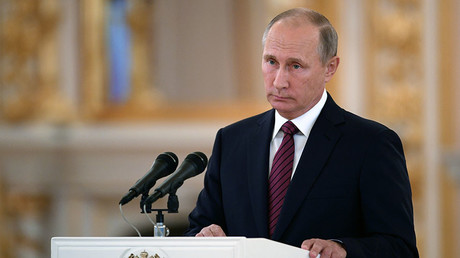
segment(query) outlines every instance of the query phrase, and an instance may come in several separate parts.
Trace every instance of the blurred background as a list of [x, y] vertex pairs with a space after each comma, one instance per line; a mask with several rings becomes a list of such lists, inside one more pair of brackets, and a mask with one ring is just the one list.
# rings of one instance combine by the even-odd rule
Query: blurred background
[[[51, 236], [135, 236], [136, 232], [121, 219], [118, 202], [133, 184], [146, 173], [157, 156], [162, 152], [171, 151], [177, 154], [181, 162], [189, 152], [202, 151], [209, 156], [217, 129], [230, 123], [268, 109], [265, 99], [260, 68], [263, 30], [270, 19], [280, 12], [296, 6], [309, 7], [327, 15], [339, 33], [340, 70], [326, 88], [341, 106], [362, 116], [374, 119], [394, 129], [402, 137], [412, 186], [418, 247], [422, 257], [460, 257], [460, 225], [460, 64], [460, 1], [452, 0], [190, 0], [0, 0], [0, 257], [49, 257]], [[178, 192], [180, 205], [178, 214], [165, 214], [165, 222], [173, 235], [181, 235], [187, 224], [187, 216], [193, 207], [203, 182], [203, 174], [185, 182]], [[138, 198], [123, 207], [126, 217], [147, 236], [153, 234], [153, 227], [140, 211]], [[166, 208], [164, 198], [154, 204], [154, 208]]]

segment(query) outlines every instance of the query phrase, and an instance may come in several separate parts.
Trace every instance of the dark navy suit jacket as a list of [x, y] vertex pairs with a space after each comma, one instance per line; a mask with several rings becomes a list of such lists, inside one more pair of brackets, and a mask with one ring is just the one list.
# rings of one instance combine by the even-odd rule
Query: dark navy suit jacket
[[[418, 257], [414, 228], [411, 190], [401, 141], [395, 132], [380, 124], [354, 115], [340, 108], [328, 94], [326, 103], [312, 129], [288, 190], [275, 232], [271, 239], [299, 247], [304, 240], [312, 238], [337, 239], [343, 241], [349, 257]], [[264, 237], [269, 239], [268, 228], [268, 197], [269, 148], [274, 126], [274, 109], [230, 125], [218, 131], [204, 182], [204, 188], [199, 195], [196, 207], [189, 216], [190, 226], [185, 235], [193, 236], [209, 224], [219, 224], [228, 236]]]

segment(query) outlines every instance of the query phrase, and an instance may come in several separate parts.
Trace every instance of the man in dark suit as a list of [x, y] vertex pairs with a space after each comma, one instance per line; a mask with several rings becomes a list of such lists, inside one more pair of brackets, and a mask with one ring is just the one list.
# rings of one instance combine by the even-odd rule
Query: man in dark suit
[[[340, 108], [325, 90], [325, 85], [336, 72], [340, 60], [337, 56], [337, 34], [327, 19], [319, 13], [304, 8], [296, 8], [280, 14], [271, 21], [264, 34], [262, 68], [267, 99], [274, 109], [225, 127], [218, 132], [205, 178], [204, 188], [199, 195], [196, 208], [189, 215], [190, 227], [185, 234], [193, 236], [232, 236], [263, 237], [310, 250], [310, 257], [315, 257], [320, 253], [322, 258], [333, 257], [418, 257], [414, 229], [411, 190], [401, 141], [395, 132], [380, 124], [354, 115]], [[283, 178], [287, 178], [286, 190], [281, 186], [285, 183], [273, 182], [272, 178], [281, 173]], [[272, 197], [278, 188], [285, 193]], [[288, 164], [280, 169], [278, 163]]]

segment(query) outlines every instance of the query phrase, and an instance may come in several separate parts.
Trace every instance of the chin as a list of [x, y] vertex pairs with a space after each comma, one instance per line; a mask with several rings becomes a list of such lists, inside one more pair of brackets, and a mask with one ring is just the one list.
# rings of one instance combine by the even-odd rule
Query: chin
[[285, 102], [277, 101], [270, 101], [271, 106], [275, 109], [279, 111], [284, 113], [285, 112], [289, 112], [290, 110], [291, 109], [289, 104]]

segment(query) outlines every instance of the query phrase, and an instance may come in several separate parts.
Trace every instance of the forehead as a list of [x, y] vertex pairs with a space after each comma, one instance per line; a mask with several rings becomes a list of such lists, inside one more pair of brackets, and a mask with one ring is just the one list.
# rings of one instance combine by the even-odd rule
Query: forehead
[[264, 48], [264, 54], [274, 54], [266, 52], [276, 52], [280, 51], [285, 52], [295, 52], [302, 53], [306, 55], [311, 55], [317, 52], [317, 48], [319, 40], [319, 31], [317, 27], [309, 23], [295, 20], [282, 20], [275, 23], [267, 34], [267, 36]]

